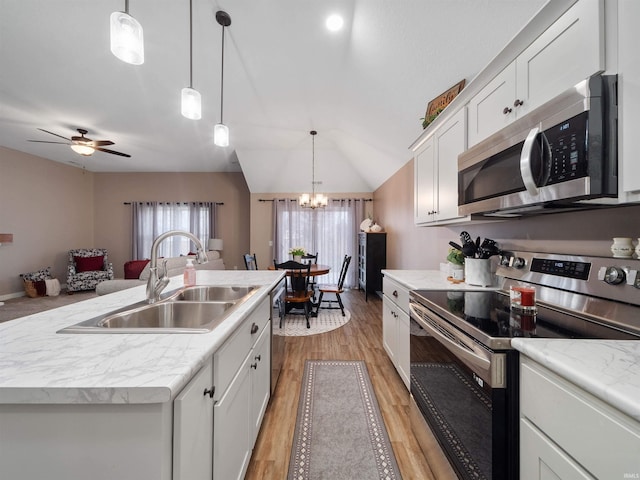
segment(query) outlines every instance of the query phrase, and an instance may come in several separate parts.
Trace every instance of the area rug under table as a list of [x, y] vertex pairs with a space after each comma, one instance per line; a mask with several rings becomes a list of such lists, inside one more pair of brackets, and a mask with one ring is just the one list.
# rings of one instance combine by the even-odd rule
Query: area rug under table
[[402, 479], [399, 471], [364, 361], [318, 361], [306, 360], [287, 480], [323, 480]]
[[306, 336], [319, 334], [334, 330], [341, 327], [350, 321], [351, 317], [351, 313], [345, 309], [345, 314], [343, 317], [340, 310], [319, 310], [317, 317], [310, 317], [310, 328], [307, 328], [305, 316], [301, 315], [288, 313], [282, 321], [282, 328], [280, 328], [279, 321], [274, 321], [273, 332], [275, 335], [286, 336]]

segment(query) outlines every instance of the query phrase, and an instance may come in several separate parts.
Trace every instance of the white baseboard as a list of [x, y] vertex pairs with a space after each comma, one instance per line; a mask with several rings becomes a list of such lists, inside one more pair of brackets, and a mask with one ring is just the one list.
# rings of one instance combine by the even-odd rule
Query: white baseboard
[[18, 292], [4, 295], [0, 296], [0, 301], [8, 300], [14, 298], [25, 296], [25, 292], [23, 290], [22, 292]]

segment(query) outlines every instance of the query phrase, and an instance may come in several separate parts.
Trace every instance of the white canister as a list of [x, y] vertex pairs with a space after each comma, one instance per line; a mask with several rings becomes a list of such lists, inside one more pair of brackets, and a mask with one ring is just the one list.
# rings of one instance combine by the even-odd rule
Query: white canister
[[640, 238], [638, 238], [638, 242], [635, 248], [636, 257], [640, 259]]
[[611, 249], [614, 258], [631, 258], [634, 252], [634, 248], [632, 243], [632, 239], [627, 237], [613, 237], [613, 244], [611, 245]]
[[494, 282], [491, 270], [491, 259], [483, 259], [465, 258], [465, 282], [470, 285], [481, 286], [491, 286]]

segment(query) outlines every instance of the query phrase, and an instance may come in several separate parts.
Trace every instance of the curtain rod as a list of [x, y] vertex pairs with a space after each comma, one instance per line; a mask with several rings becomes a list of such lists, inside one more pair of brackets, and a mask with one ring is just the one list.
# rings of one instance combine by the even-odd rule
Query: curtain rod
[[[335, 202], [349, 200], [361, 200], [367, 202], [373, 201], [373, 199], [359, 198], [332, 198], [328, 200], [330, 200]], [[285, 201], [285, 199], [258, 199], [259, 202], [273, 202], [277, 200], [278, 201]], [[291, 201], [297, 201], [297, 199], [288, 199]]]
[[[158, 202], [156, 203], [163, 204], [169, 204], [174, 203], [181, 204], [198, 203], [202, 204], [204, 203], [208, 203], [210, 202]], [[224, 202], [212, 202], [210, 203], [215, 203], [217, 205], [224, 205]], [[126, 205], [130, 205], [133, 203], [131, 202], [125, 202], [122, 204]], [[145, 203], [149, 204], [154, 202], [132, 202], [135, 203]]]

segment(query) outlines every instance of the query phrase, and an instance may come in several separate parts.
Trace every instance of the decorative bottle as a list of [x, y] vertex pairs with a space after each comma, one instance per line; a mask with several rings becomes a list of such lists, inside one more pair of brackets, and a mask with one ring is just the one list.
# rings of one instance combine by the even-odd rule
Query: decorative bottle
[[188, 258], [186, 266], [184, 272], [184, 286], [194, 286], [196, 283], [196, 272], [195, 267], [191, 258]]
[[632, 239], [627, 237], [613, 237], [613, 244], [611, 245], [611, 249], [614, 258], [631, 258], [634, 252], [634, 248], [632, 243]]

